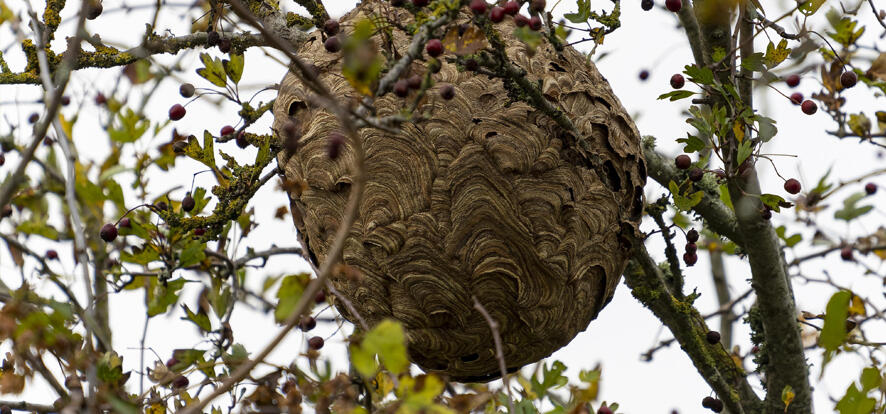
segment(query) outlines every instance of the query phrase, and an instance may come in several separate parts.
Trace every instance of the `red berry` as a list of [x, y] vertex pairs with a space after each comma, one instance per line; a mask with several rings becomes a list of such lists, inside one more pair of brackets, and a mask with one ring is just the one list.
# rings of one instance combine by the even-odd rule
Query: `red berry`
[[242, 130], [237, 136], [235, 140], [236, 144], [239, 148], [244, 148], [244, 149], [249, 146], [249, 142], [245, 136], [245, 134]]
[[684, 154], [679, 154], [675, 159], [675, 164], [678, 169], [684, 170], [690, 167], [692, 162], [690, 157], [688, 155]]
[[184, 388], [188, 386], [189, 382], [188, 378], [183, 375], [180, 375], [174, 379], [172, 383], [172, 388], [178, 389], [179, 388]]
[[652, 9], [654, 5], [654, 4], [653, 0], [641, 0], [641, 7], [644, 11], [648, 11]]
[[328, 139], [327, 154], [330, 159], [334, 160], [338, 158], [341, 152], [341, 149], [345, 142], [345, 138], [341, 133], [334, 132], [329, 135]]
[[697, 251], [697, 245], [693, 242], [688, 242], [685, 247], [685, 251], [691, 253], [696, 253]]
[[699, 239], [699, 232], [694, 229], [690, 229], [686, 234], [686, 240], [690, 243], [694, 243], [698, 241]]
[[784, 184], [784, 190], [791, 194], [796, 194], [800, 192], [801, 190], [801, 185], [799, 181], [793, 178], [787, 180]]
[[218, 46], [219, 50], [223, 53], [228, 53], [231, 51], [232, 43], [230, 39], [228, 38], [222, 38], [219, 43]]
[[843, 88], [851, 88], [856, 85], [857, 81], [857, 76], [854, 72], [850, 70], [843, 73], [840, 78], [840, 82]]
[[312, 330], [316, 327], [316, 319], [310, 316], [304, 316], [299, 322], [299, 329], [305, 332]]
[[709, 344], [713, 345], [719, 343], [721, 339], [721, 335], [719, 332], [715, 331], [708, 331], [706, 335], [706, 340]]
[[88, 4], [86, 12], [86, 20], [93, 20], [100, 16], [103, 11], [103, 6], [101, 0], [92, 0]]
[[402, 98], [407, 96], [409, 92], [409, 85], [407, 80], [403, 79], [398, 79], [395, 83], [393, 87], [394, 94]]
[[597, 414], [613, 414], [613, 413], [612, 409], [607, 406], [602, 406], [597, 410]]
[[537, 15], [533, 15], [529, 20], [529, 26], [531, 30], [536, 31], [540, 30], [542, 26], [542, 22], [539, 16]]
[[673, 12], [677, 12], [681, 10], [682, 6], [682, 1], [680, 0], [666, 0], [665, 5], [667, 9]]
[[698, 182], [699, 181], [703, 178], [704, 174], [704, 170], [703, 170], [699, 168], [694, 168], [690, 170], [689, 175], [689, 179], [694, 182]]
[[205, 229], [201, 227], [199, 227], [194, 229], [194, 235], [199, 237], [205, 234]]
[[504, 19], [505, 11], [506, 10], [501, 7], [495, 6], [491, 9], [490, 14], [490, 20], [495, 23], [499, 23], [500, 22]]
[[422, 77], [416, 74], [411, 76], [407, 79], [409, 89], [420, 89], [422, 81]]
[[179, 91], [181, 96], [185, 98], [189, 98], [193, 96], [195, 92], [195, 88], [192, 84], [188, 83], [186, 83], [181, 85]]
[[544, 0], [531, 0], [529, 6], [529, 10], [534, 13], [543, 13], [546, 7], [546, 1]]
[[455, 95], [455, 91], [454, 87], [450, 84], [445, 84], [447, 85], [442, 86], [439, 93], [441, 97], [445, 100], [449, 100], [453, 99]]
[[816, 103], [810, 100], [805, 100], [801, 105], [801, 109], [805, 114], [810, 115], [814, 114], [816, 113], [818, 108]]
[[125, 217], [121, 219], [118, 224], [120, 228], [131, 228], [131, 222], [130, 218], [126, 217]]
[[107, 99], [105, 95], [101, 93], [97, 93], [97, 94], [94, 99], [95, 104], [98, 105], [103, 105], [107, 103]]
[[177, 358], [173, 357], [172, 357], [168, 359], [166, 363], [167, 368], [171, 368], [180, 362], [179, 361]]
[[28, 121], [31, 125], [32, 124], [36, 123], [39, 119], [40, 115], [36, 113], [32, 113], [30, 116], [29, 114]]
[[333, 53], [340, 51], [341, 45], [339, 38], [337, 36], [333, 36], [328, 38], [324, 43], [324, 47], [328, 52]]
[[192, 211], [195, 207], [195, 200], [191, 195], [189, 192], [182, 200], [181, 205], [181, 209], [186, 212], [188, 212]]
[[869, 195], [872, 195], [876, 193], [877, 189], [877, 185], [873, 183], [867, 183], [864, 188], [866, 193]]
[[174, 104], [169, 110], [168, 116], [171, 120], [176, 121], [182, 119], [186, 113], [186, 109], [180, 104]]
[[796, 105], [800, 105], [803, 102], [804, 98], [803, 94], [799, 92], [796, 92], [792, 94], [791, 93], [790, 98], [791, 102]]
[[529, 24], [529, 18], [521, 14], [517, 14], [514, 18], [514, 22], [517, 27], [523, 27]]
[[683, 87], [685, 83], [685, 79], [684, 78], [681, 74], [675, 74], [671, 77], [670, 81], [670, 85], [675, 89], [679, 89]]
[[683, 256], [684, 263], [688, 266], [692, 266], [697, 263], [698, 258], [696, 253], [693, 253], [685, 252]]
[[100, 231], [100, 237], [106, 242], [111, 242], [115, 240], [118, 234], [117, 227], [111, 223], [107, 223], [103, 225]]
[[234, 133], [234, 129], [232, 126], [228, 125], [225, 126], [220, 129], [220, 135], [223, 136], [229, 135], [233, 133]]
[[70, 104], [70, 97], [66, 96], [63, 96], [60, 98], [60, 102], [62, 106], [66, 106]]
[[509, 15], [514, 16], [518, 13], [521, 7], [521, 5], [517, 2], [512, 0], [507, 2], [504, 5], [504, 12]]
[[324, 24], [323, 30], [328, 36], [333, 36], [339, 33], [340, 27], [339, 21], [334, 19], [328, 19]]
[[640, 80], [643, 81], [647, 80], [649, 78], [650, 74], [648, 70], [645, 69], [640, 71], [639, 75], [638, 75]]
[[796, 74], [792, 74], [785, 78], [785, 81], [788, 86], [793, 88], [794, 87], [798, 86], [800, 82], [800, 76]]
[[472, 12], [476, 15], [481, 15], [486, 13], [487, 9], [487, 5], [485, 0], [471, 0], [469, 6]]
[[426, 50], [429, 56], [433, 57], [437, 57], [443, 54], [443, 46], [442, 42], [438, 39], [430, 39], [426, 46]]
[[5, 156], [4, 154], [0, 154], [0, 166], [3, 166], [5, 163]]
[[211, 47], [216, 45], [220, 42], [221, 38], [219, 33], [213, 30], [214, 31], [209, 31], [207, 34], [207, 45]]
[[315, 295], [315, 303], [320, 304], [326, 302], [326, 295], [325, 291], [319, 289]]
[[850, 246], [846, 246], [841, 249], [840, 254], [842, 260], [847, 261], [852, 261], [853, 259], [853, 248]]
[[50, 260], [53, 260], [58, 259], [58, 254], [56, 250], [52, 249], [51, 249], [46, 252], [46, 258]]
[[311, 337], [308, 341], [308, 344], [309, 348], [313, 350], [317, 350], [321, 349], [324, 345], [324, 339], [318, 336], [313, 336], [315, 337]]

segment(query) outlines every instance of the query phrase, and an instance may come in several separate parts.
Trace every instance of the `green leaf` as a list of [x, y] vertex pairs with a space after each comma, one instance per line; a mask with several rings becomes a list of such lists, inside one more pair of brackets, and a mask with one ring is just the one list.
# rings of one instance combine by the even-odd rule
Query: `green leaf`
[[787, 39], [782, 39], [776, 47], [772, 42], [769, 42], [764, 59], [766, 65], [770, 70], [781, 63], [789, 56], [791, 49], [787, 47]]
[[758, 136], [763, 142], [767, 142], [771, 140], [777, 133], [777, 128], [775, 125], [776, 121], [770, 118], [760, 115], [756, 115], [755, 119], [758, 125]]
[[880, 386], [882, 380], [880, 372], [878, 368], [874, 367], [865, 367], [860, 376], [860, 382], [862, 386], [862, 390], [865, 392], [872, 390]]
[[205, 259], [205, 244], [192, 239], [182, 250], [179, 259], [179, 267], [184, 268], [198, 263]]
[[157, 283], [153, 290], [149, 291], [148, 310], [148, 316], [151, 317], [161, 314], [166, 313], [170, 306], [174, 305], [177, 301], [179, 296], [179, 292], [185, 283], [184, 279], [179, 278], [165, 283]]
[[367, 332], [360, 344], [351, 347], [352, 361], [357, 370], [366, 377], [373, 377], [376, 370], [374, 355], [378, 355], [379, 360], [384, 364], [388, 371], [396, 375], [407, 371], [409, 364], [406, 352], [404, 329], [400, 323], [392, 320], [386, 319]]
[[845, 395], [838, 402], [835, 407], [841, 414], [868, 414], [873, 413], [876, 405], [876, 399], [868, 397], [856, 387], [854, 383], [849, 386]]
[[742, 163], [752, 154], [753, 150], [752, 140], [746, 138], [739, 146], [737, 152], [738, 159], [737, 161], [739, 165]]
[[674, 90], [676, 91], [671, 91], [660, 95], [657, 99], [660, 100], [665, 99], [669, 99], [669, 101], [676, 101], [682, 99], [687, 98], [695, 94], [695, 92], [684, 90]]
[[863, 112], [858, 114], [850, 114], [848, 125], [853, 133], [861, 137], [866, 137], [870, 134], [872, 126], [871, 121]]
[[243, 72], [244, 64], [244, 56], [241, 54], [230, 54], [230, 60], [222, 60], [222, 64], [225, 72], [228, 77], [232, 80], [234, 84], [237, 84], [241, 78]]
[[837, 350], [843, 343], [847, 334], [846, 329], [846, 321], [848, 314], [848, 309], [851, 296], [851, 292], [847, 291], [839, 291], [834, 294], [828, 302], [824, 319], [824, 324], [819, 339], [819, 345], [823, 347], [826, 351], [832, 352]]
[[826, 0], [809, 0], [798, 6], [798, 10], [802, 13], [807, 16], [811, 16], [824, 4]]
[[786, 203], [786, 200], [780, 196], [772, 194], [762, 194], [760, 197], [761, 201], [772, 210], [776, 212], [780, 212], [781, 203]]
[[116, 119], [119, 126], [111, 126], [108, 131], [109, 136], [112, 141], [122, 143], [130, 143], [139, 139], [150, 127], [150, 122], [134, 112], [131, 108], [126, 108], [125, 112], [118, 113]]
[[685, 68], [684, 73], [689, 76], [689, 80], [698, 84], [709, 85], [714, 83], [714, 76], [710, 68], [704, 67], [699, 67], [695, 65], [686, 65]]
[[860, 27], [856, 32], [855, 27], [859, 23], [847, 17], [845, 17], [831, 24], [835, 30], [834, 32], [827, 32], [827, 35], [845, 47], [848, 47], [856, 42], [857, 39], [866, 31], [864, 26]]
[[115, 351], [110, 351], [103, 354], [96, 365], [96, 374], [99, 380], [107, 384], [117, 384], [117, 382], [123, 378], [122, 363], [122, 359]]
[[200, 58], [205, 67], [197, 69], [197, 74], [216, 86], [221, 87], [226, 87], [226, 72], [221, 60], [217, 58], [213, 58], [206, 53], [201, 53]]
[[674, 181], [670, 181], [669, 188], [674, 198], [674, 203], [677, 208], [684, 211], [688, 211], [689, 210], [700, 202], [703, 196], [703, 191], [697, 191], [691, 194], [687, 197], [680, 194], [678, 187]]
[[590, 0], [577, 0], [578, 11], [575, 13], [568, 13], [564, 14], [564, 17], [571, 22], [577, 24], [585, 23], [589, 20], [591, 13], [590, 4]]
[[765, 69], [763, 63], [764, 54], [760, 52], [752, 54], [748, 56], [742, 56], [741, 65], [744, 69], [751, 71], [761, 71]]
[[835, 218], [847, 221], [850, 221], [872, 210], [873, 206], [870, 205], [858, 207], [857, 205], [859, 201], [866, 197], [866, 193], [862, 192], [858, 192], [850, 196], [843, 201], [843, 208], [834, 213]]
[[675, 141], [685, 144], [682, 152], [689, 153], [698, 152], [704, 150], [706, 146], [705, 142], [699, 138], [693, 135], [687, 133], [687, 138], [680, 138]]
[[[144, 266], [154, 261], [159, 260], [159, 253], [154, 245], [148, 244], [142, 248], [132, 247], [132, 254], [124, 250], [120, 252], [120, 260], [129, 263], [135, 263]], [[136, 229], [137, 224], [133, 222], [133, 229]]]
[[296, 305], [309, 281], [310, 275], [306, 273], [290, 275], [283, 278], [276, 295], [278, 299], [278, 304], [274, 312], [276, 321], [281, 322], [287, 319], [294, 310]]
[[197, 363], [203, 360], [203, 357], [206, 351], [198, 349], [175, 349], [172, 356], [178, 362], [169, 368], [174, 371], [180, 372]]
[[726, 52], [724, 48], [720, 47], [715, 47], [712, 54], [712, 59], [714, 62], [718, 62], [723, 60], [726, 56]]
[[20, 223], [16, 228], [16, 232], [34, 235], [38, 235], [51, 240], [55, 241], [59, 239], [59, 235], [58, 231], [44, 220], [39, 221], [33, 217], [27, 221]]
[[181, 306], [185, 312], [186, 316], [181, 318], [183, 320], [188, 320], [194, 323], [201, 331], [206, 332], [210, 332], [212, 328], [210, 320], [207, 314], [203, 312], [195, 313], [191, 311], [187, 305], [183, 304]]

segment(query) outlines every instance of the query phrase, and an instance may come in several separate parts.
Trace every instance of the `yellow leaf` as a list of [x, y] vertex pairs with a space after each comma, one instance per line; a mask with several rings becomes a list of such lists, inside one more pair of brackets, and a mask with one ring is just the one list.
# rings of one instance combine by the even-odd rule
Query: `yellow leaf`
[[376, 377], [377, 389], [379, 395], [384, 396], [391, 392], [393, 389], [394, 385], [389, 376], [388, 372], [379, 372]]
[[860, 316], [866, 316], [866, 311], [865, 306], [863, 300], [858, 296], [853, 294], [850, 303], [848, 310], [848, 315], [851, 316], [857, 315]]
[[791, 386], [790, 385], [786, 385], [783, 390], [782, 393], [782, 400], [785, 404], [785, 412], [787, 412], [789, 406], [795, 397], [795, 393], [793, 391]]
[[165, 414], [166, 412], [166, 406], [160, 403], [155, 403], [146, 408], [145, 413], [146, 414]]
[[532, 390], [532, 386], [527, 379], [522, 376], [523, 375], [518, 375], [517, 378], [518, 381], [523, 388], [527, 398], [533, 400], [539, 398]]
[[73, 125], [76, 120], [69, 121], [61, 114], [59, 114], [59, 120], [63, 130], [66, 135], [71, 139], [73, 139], [72, 133], [72, 129]]
[[461, 27], [454, 27], [447, 32], [442, 41], [445, 49], [459, 56], [469, 55], [483, 49], [487, 46], [485, 34], [475, 26], [472, 25], [463, 30]]
[[735, 121], [733, 127], [733, 131], [737, 140], [740, 144], [743, 141], [744, 135], [743, 123], [739, 121]]

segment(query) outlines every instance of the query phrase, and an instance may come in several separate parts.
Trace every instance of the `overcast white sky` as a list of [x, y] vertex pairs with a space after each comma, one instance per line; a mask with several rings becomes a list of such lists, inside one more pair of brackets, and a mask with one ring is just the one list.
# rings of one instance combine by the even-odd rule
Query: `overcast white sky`
[[[659, 351], [652, 362], [642, 362], [639, 356], [659, 340], [671, 338], [653, 315], [632, 298], [626, 286], [619, 286], [615, 298], [587, 330], [550, 358], [566, 361], [572, 378], [581, 370], [603, 365], [602, 400], [619, 402], [623, 413], [667, 413], [676, 407], [683, 413], [702, 412], [701, 399], [711, 392], [677, 345]], [[644, 13], [635, 0], [622, 3], [622, 26], [597, 50], [599, 68], [634, 119], [642, 134], [656, 135], [662, 152], [676, 155], [680, 149], [673, 140], [690, 131], [681, 113], [689, 104], [658, 101], [655, 97], [670, 90], [668, 79], [692, 60], [690, 52], [673, 15], [660, 7]], [[884, 165], [873, 145], [858, 145], [856, 140], [839, 141], [823, 132], [832, 127], [823, 111], [810, 117], [769, 89], [759, 89], [755, 98], [760, 112], [778, 121], [779, 135], [764, 148], [767, 153], [792, 155], [774, 157], [781, 175], [797, 178], [809, 189], [827, 169], [832, 167], [832, 179], [847, 180]], [[83, 157], [101, 157], [105, 150], [100, 144], [106, 137], [99, 127], [107, 116], [92, 104], [95, 89], [109, 94], [118, 80], [119, 70], [85, 70], [73, 77], [68, 93], [75, 103], [62, 111], [68, 116], [81, 109], [74, 135]], [[139, 370], [139, 345], [144, 319], [142, 293], [112, 295], [111, 304], [115, 347], [123, 353], [125, 370]], [[271, 245], [296, 246], [292, 223], [273, 219], [274, 208], [286, 202], [286, 196], [270, 184], [255, 198], [257, 228], [248, 240], [257, 250]], [[104, 1], [104, 14], [87, 26], [106, 40], [132, 46], [138, 41], [150, 16], [148, 8], [124, 14], [116, 1]], [[200, 346], [201, 340], [191, 325], [179, 320], [179, 311], [171, 317], [155, 317], [149, 326], [147, 364], [152, 365], [155, 351], [165, 362], [173, 349]], [[802, 269], [808, 277], [821, 277], [825, 267], [845, 286], [869, 295], [883, 308], [882, 286], [876, 277], [861, 278], [862, 268], [841, 262], [836, 252], [823, 260], [811, 261]], [[833, 411], [832, 397], [839, 398], [864, 362], [859, 356], [842, 356], [830, 365], [824, 382], [816, 389], [815, 401], [818, 412]], [[10, 122], [24, 124], [28, 115], [39, 108], [33, 104], [39, 89], [29, 86], [0, 86], [0, 133], [8, 133]], [[201, 101], [188, 105], [188, 115], [174, 126], [195, 135], [206, 128], [216, 134], [222, 125], [237, 123], [236, 109], [226, 105], [220, 108]], [[267, 316], [239, 309], [231, 320], [236, 340], [254, 352], [262, 347], [277, 328]], [[270, 61], [258, 50], [247, 52], [243, 84], [256, 88], [281, 80], [286, 68]], [[850, 226], [832, 220], [833, 209], [821, 214], [820, 224], [834, 239], [871, 233], [884, 222], [884, 210], [878, 206], [861, 221]], [[702, 295], [697, 304], [704, 314], [717, 308], [707, 256], [702, 252], [698, 265], [687, 270], [686, 290], [698, 288]], [[199, 165], [180, 160], [175, 173], [155, 174], [150, 188], [158, 194], [176, 186], [187, 186]], [[152, 120], [164, 119], [170, 105], [185, 102], [178, 94], [178, 83], [169, 79], [152, 99], [147, 114]], [[820, 314], [833, 289], [795, 283], [799, 309]], [[334, 366], [342, 370], [346, 364], [343, 341], [350, 327], [332, 335], [336, 327], [326, 323], [313, 332], [329, 338], [323, 353], [332, 357]], [[257, 287], [265, 275], [308, 270], [306, 265], [293, 256], [273, 260], [267, 268], [250, 272], [250, 283]], [[272, 355], [272, 361], [287, 361], [305, 349], [305, 335], [296, 330]], [[727, 272], [735, 295], [745, 291], [750, 274], [746, 262], [729, 259]], [[871, 119], [873, 106], [883, 110], [884, 99], [855, 101], [871, 95], [864, 86], [848, 92], [850, 108], [867, 109]], [[22, 279], [4, 249], [0, 256], [0, 278], [14, 288]], [[187, 29], [175, 15], [185, 7], [173, 7], [160, 17], [160, 27], [181, 35]], [[779, 180], [768, 165], [761, 166], [764, 191], [786, 196]], [[786, 224], [809, 240], [811, 233], [794, 222], [793, 211], [774, 216], [773, 224]], [[861, 42], [876, 43], [880, 30], [867, 9], [860, 14], [870, 25]], [[41, 385], [23, 395], [33, 402], [49, 403], [55, 398]], [[329, 0], [324, 3], [334, 17], [353, 7], [355, 1]], [[820, 88], [813, 75], [806, 75], [797, 90], [808, 96]], [[146, 149], [168, 140], [171, 128], [167, 128], [139, 145]], [[749, 347], [748, 330], [738, 323], [735, 338], [744, 353]], [[16, 47], [4, 51], [13, 70], [20, 69], [20, 53]], [[820, 350], [807, 352], [814, 379], [819, 375]], [[201, 88], [211, 86], [188, 69], [179, 76]], [[181, 57], [183, 67], [195, 68], [199, 59], [196, 52]], [[253, 152], [236, 149], [231, 142], [224, 149], [246, 161]], [[0, 32], [0, 48], [14, 42], [7, 25]], [[790, 0], [764, 2], [776, 16]], [[60, 269], [72, 274], [73, 260], [63, 251]], [[573, 1], [561, 1], [554, 14], [575, 11]], [[0, 167], [0, 174], [7, 174], [18, 163], [14, 156], [7, 156], [6, 166]], [[647, 185], [647, 197], [654, 199], [662, 190], [654, 183]], [[872, 341], [886, 341], [886, 330], [868, 332]], [[56, 245], [34, 237], [31, 241], [37, 250]], [[267, 133], [269, 116], [249, 130]], [[663, 251], [659, 238], [652, 237], [648, 247], [653, 252]], [[646, 82], [639, 81], [636, 74], [646, 67], [652, 74]], [[24, 275], [33, 284], [52, 289], [33, 274]], [[883, 205], [884, 190], [867, 201], [875, 205]], [[830, 205], [861, 189], [860, 185], [837, 196]], [[193, 305], [196, 290], [185, 293], [184, 302]], [[198, 185], [211, 186], [209, 175], [200, 175]], [[21, 0], [6, 2], [14, 10], [21, 10]], [[881, 262], [868, 260], [870, 266], [882, 273]], [[135, 392], [139, 385], [135, 373], [129, 384]], [[15, 133], [20, 143], [28, 138], [21, 129]], [[60, 33], [71, 33], [72, 25], [62, 25]], [[181, 197], [186, 190], [181, 187], [170, 195]], [[266, 92], [258, 99], [268, 101], [274, 93]], [[126, 201], [133, 206], [140, 201], [129, 195]], [[714, 330], [720, 323], [713, 318], [708, 325]], [[7, 223], [0, 223], [0, 231], [9, 232]], [[150, 5], [154, 2], [128, 2], [132, 5]], [[886, 180], [876, 177], [873, 181], [886, 186]], [[759, 381], [753, 377], [750, 382], [759, 389]], [[34, 2], [32, 7], [42, 10], [43, 4]], [[169, 63], [176, 58], [164, 57], [159, 60]], [[830, 7], [839, 7], [838, 1], [830, 0]], [[773, 85], [790, 94], [783, 84]], [[70, 5], [63, 15], [73, 14]], [[788, 260], [796, 253], [787, 251]], [[214, 48], [209, 54], [220, 55]]]

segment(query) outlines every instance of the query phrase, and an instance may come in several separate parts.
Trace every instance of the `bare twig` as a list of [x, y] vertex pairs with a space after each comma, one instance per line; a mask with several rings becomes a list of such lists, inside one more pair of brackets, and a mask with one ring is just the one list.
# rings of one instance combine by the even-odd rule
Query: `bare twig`
[[480, 312], [490, 328], [494, 341], [496, 353], [496, 357], [498, 361], [503, 383], [504, 386], [508, 395], [508, 405], [511, 413], [515, 413], [513, 402], [513, 398], [509, 384], [509, 379], [507, 375], [507, 369], [502, 346], [500, 335], [498, 330], [499, 326], [497, 322], [491, 316], [476, 297], [472, 297], [474, 302], [474, 308]]

